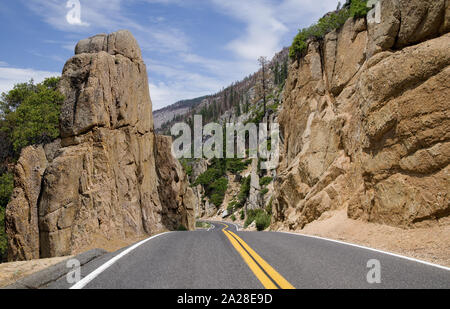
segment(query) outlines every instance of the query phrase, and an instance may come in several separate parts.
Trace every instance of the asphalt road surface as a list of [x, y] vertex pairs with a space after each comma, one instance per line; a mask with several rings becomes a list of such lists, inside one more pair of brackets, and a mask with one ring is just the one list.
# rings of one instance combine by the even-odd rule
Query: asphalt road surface
[[69, 284], [66, 278], [62, 278], [49, 286], [49, 288], [69, 288], [102, 289], [116, 288], [161, 289], [195, 289], [199, 288], [214, 289], [243, 289], [338, 288], [450, 288], [450, 273], [448, 269], [396, 256], [332, 241], [292, 234], [272, 232], [248, 232], [238, 231], [236, 226], [229, 223], [212, 222], [212, 229], [187, 232], [173, 232], [162, 234], [114, 253], [107, 254], [81, 267], [81, 280], [76, 284]]

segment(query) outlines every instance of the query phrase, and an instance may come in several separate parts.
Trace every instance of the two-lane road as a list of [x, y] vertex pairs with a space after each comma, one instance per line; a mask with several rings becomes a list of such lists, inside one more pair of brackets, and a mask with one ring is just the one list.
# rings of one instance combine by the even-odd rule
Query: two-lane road
[[[273, 232], [248, 232], [238, 231], [236, 226], [228, 223], [212, 222], [213, 229], [187, 232], [172, 232], [159, 235], [130, 247], [106, 255], [83, 266], [81, 270], [82, 279], [76, 286], [67, 283], [66, 278], [62, 278], [48, 288], [163, 288], [191, 289], [202, 288], [213, 289], [310, 288], [450, 288], [450, 270], [376, 251], [332, 241], [299, 235]], [[368, 267], [368, 261], [379, 261], [381, 283], [368, 283], [367, 274], [373, 269]]]

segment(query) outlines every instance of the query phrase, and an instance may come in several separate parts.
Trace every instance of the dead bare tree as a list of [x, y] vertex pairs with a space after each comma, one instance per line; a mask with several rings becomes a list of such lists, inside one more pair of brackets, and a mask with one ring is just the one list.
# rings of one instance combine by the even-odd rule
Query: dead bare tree
[[262, 56], [258, 58], [258, 61], [262, 69], [262, 85], [263, 91], [264, 109], [264, 116], [266, 116], [266, 78], [265, 73], [268, 62], [267, 57]]

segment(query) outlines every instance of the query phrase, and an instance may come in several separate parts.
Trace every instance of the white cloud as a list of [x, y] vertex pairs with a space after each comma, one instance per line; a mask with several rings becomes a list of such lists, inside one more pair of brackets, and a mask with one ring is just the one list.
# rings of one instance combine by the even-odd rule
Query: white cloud
[[8, 64], [6, 62], [2, 61], [0, 61], [0, 67], [7, 66]]
[[37, 83], [42, 82], [46, 78], [56, 76], [60, 76], [60, 73], [36, 70], [32, 69], [28, 69], [7, 67], [0, 66], [0, 93], [9, 91], [13, 88], [15, 84], [19, 83], [28, 82], [31, 78]]
[[[199, 97], [210, 93], [208, 91], [204, 91], [186, 88], [183, 84], [175, 83], [168, 83], [160, 82], [156, 84], [149, 83], [150, 93], [153, 105], [153, 112], [181, 100]], [[168, 104], [168, 102], [172, 102]]]
[[338, 0], [284, 0], [280, 1], [258, 0], [229, 0], [225, 1], [219, 0], [212, 0], [218, 10], [242, 22], [246, 25], [244, 33], [230, 42], [226, 47], [239, 57], [250, 60], [254, 60], [261, 56], [271, 57], [283, 47], [281, 44], [286, 35], [290, 33], [293, 29], [297, 29], [301, 26], [307, 26], [327, 12], [336, 8]]
[[[138, 23], [133, 16], [128, 16], [125, 8], [129, 1], [119, 0], [81, 0], [81, 19], [84, 24], [81, 28], [79, 25], [67, 23], [66, 17], [69, 10], [66, 6], [67, 1], [57, 0], [25, 0], [24, 4], [47, 23], [59, 30], [67, 32], [81, 33], [112, 32], [122, 29], [127, 29], [131, 30], [140, 43], [143, 50], [166, 52], [174, 52], [187, 51], [189, 47], [188, 38], [182, 30], [166, 25], [160, 18], [160, 22], [145, 26]], [[175, 3], [174, 0], [147, 0], [147, 2]], [[67, 49], [71, 48], [72, 44], [65, 44], [62, 46]]]
[[[214, 91], [218, 91], [223, 85], [223, 80], [219, 77], [196, 73], [183, 68], [168, 64], [163, 64], [150, 61], [148, 68], [150, 77], [150, 92], [153, 104], [153, 110], [157, 110], [175, 102], [185, 99], [189, 99], [210, 94]], [[168, 81], [166, 82], [155, 80], [151, 77], [156, 74], [162, 76]]]
[[[102, 32], [110, 32], [125, 28], [132, 31], [139, 43], [145, 55], [154, 55], [156, 51], [162, 56], [158, 62], [145, 60], [149, 64], [150, 84], [151, 94], [155, 110], [180, 100], [213, 93], [235, 81], [240, 80], [245, 76], [256, 71], [258, 67], [257, 58], [262, 55], [271, 57], [282, 48], [285, 43], [291, 41], [296, 29], [309, 25], [328, 11], [336, 8], [338, 0], [226, 0], [212, 0], [208, 1], [217, 12], [227, 15], [244, 25], [241, 34], [224, 44], [224, 48], [231, 52], [227, 58], [216, 59], [211, 56], [204, 57], [196, 54], [190, 38], [179, 24], [175, 27], [173, 21], [160, 16], [148, 17], [146, 25], [139, 23], [129, 8], [133, 3], [142, 2], [184, 6], [204, 6], [205, 2], [186, 0], [81, 0], [81, 20], [90, 25], [81, 27], [69, 24], [66, 19], [68, 11], [65, 0], [22, 0], [24, 4], [51, 26], [68, 34], [63, 41], [47, 41], [58, 45], [65, 49], [73, 51], [76, 39], [83, 33], [91, 34]], [[159, 78], [153, 78], [155, 73]]]

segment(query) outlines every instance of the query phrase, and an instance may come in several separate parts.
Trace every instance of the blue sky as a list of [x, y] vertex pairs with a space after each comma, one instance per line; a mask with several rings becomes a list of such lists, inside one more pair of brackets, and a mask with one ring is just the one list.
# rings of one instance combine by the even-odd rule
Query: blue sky
[[0, 92], [10, 90], [15, 83], [24, 82], [32, 78], [38, 82], [49, 76], [60, 76], [65, 61], [71, 57], [77, 41], [99, 33], [109, 33], [121, 29], [128, 29], [133, 33], [142, 48], [144, 60], [148, 67], [150, 89], [154, 111], [180, 100], [211, 94], [257, 70], [257, 57], [263, 56], [271, 57], [284, 46], [289, 46], [298, 29], [309, 25], [327, 12], [336, 8], [338, 0], [79, 0], [81, 5], [81, 24], [69, 24], [66, 17], [71, 9], [66, 7], [68, 0], [1, 0], [0, 5]]

